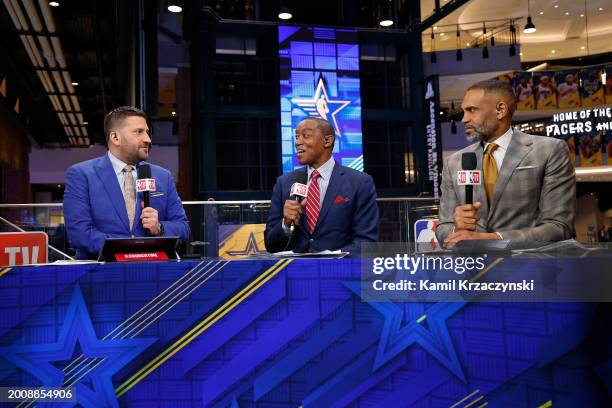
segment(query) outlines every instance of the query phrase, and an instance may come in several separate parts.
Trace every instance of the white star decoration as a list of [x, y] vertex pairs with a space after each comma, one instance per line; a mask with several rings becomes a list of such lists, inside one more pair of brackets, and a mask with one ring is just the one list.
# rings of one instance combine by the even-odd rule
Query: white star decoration
[[[315, 92], [312, 98], [300, 98], [292, 99], [292, 103], [296, 105], [306, 112], [309, 115], [315, 117], [320, 117], [331, 122], [334, 126], [335, 132], [338, 137], [342, 136], [337, 122], [336, 115], [352, 102], [349, 100], [331, 100], [328, 95], [325, 85], [324, 79], [320, 77]], [[335, 105], [336, 109], [334, 111], [331, 105]]]

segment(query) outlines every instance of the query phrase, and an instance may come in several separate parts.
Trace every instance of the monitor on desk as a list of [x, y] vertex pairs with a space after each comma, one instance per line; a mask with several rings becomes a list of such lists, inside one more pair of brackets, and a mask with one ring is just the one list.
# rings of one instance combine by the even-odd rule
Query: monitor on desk
[[150, 237], [128, 238], [107, 238], [102, 248], [98, 257], [98, 261], [113, 262], [144, 261], [179, 260], [176, 250], [179, 237], [175, 236], [167, 237]]

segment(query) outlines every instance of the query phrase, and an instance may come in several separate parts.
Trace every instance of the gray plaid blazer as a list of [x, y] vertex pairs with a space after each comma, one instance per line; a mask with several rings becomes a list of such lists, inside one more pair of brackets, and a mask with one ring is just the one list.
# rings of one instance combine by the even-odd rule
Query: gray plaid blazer
[[[569, 156], [569, 150], [565, 141], [551, 137], [535, 136], [514, 130], [497, 179], [490, 208], [487, 203], [484, 184], [474, 186], [474, 202], [479, 201], [483, 204], [479, 210], [480, 220], [477, 225], [477, 232], [499, 232], [503, 238], [512, 240], [512, 249], [541, 246], [553, 242], [571, 238], [574, 234], [574, 222], [576, 207], [576, 190], [575, 172]], [[440, 222], [436, 230], [437, 239], [442, 243], [453, 230], [455, 206], [465, 204], [465, 187], [456, 185], [457, 171], [461, 170], [461, 157], [463, 152], [476, 152], [478, 168], [482, 170], [483, 148], [481, 143], [476, 143], [449, 156], [444, 163], [442, 178], [442, 194], [439, 215]]]

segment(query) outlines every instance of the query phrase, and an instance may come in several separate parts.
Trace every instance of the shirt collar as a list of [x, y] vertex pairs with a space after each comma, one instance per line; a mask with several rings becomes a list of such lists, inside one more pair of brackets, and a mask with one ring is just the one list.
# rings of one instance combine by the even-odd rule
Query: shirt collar
[[[324, 180], [328, 180], [331, 176], [335, 163], [333, 156], [329, 158], [329, 160], [317, 169], [316, 169], [320, 175]], [[308, 180], [310, 180], [310, 178], [315, 169], [309, 165], [308, 168], [307, 172], [308, 176]]]
[[109, 151], [108, 152], [108, 156], [110, 160], [116, 175], [120, 175], [123, 171], [125, 167], [127, 164], [122, 161], [115, 156]]
[[[499, 146], [497, 147], [505, 151], [508, 147], [510, 143], [513, 132], [513, 128], [509, 126], [509, 128], [506, 132], [493, 142], [491, 143], [494, 143]], [[486, 151], [486, 148], [490, 143], [485, 142], [483, 147]]]

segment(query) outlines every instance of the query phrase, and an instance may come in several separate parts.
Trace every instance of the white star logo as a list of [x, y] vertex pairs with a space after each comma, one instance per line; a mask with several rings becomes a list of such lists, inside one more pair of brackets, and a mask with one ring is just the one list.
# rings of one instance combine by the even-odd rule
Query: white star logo
[[334, 125], [335, 132], [338, 137], [342, 136], [338, 125], [336, 115], [352, 102], [349, 100], [331, 100], [328, 95], [325, 85], [324, 79], [320, 77], [314, 95], [311, 99], [301, 98], [292, 99], [292, 103], [298, 106], [310, 116], [317, 117], [330, 121]]

